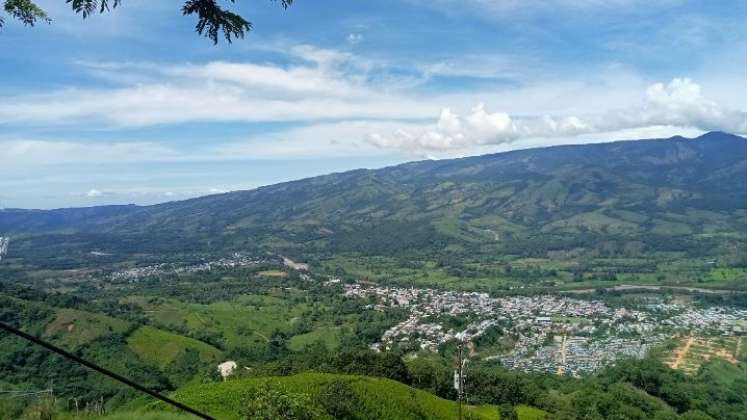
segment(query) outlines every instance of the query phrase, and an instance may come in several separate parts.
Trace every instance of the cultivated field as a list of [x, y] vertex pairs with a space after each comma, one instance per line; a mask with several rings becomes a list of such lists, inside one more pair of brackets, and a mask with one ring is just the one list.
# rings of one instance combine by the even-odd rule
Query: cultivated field
[[744, 337], [700, 337], [690, 336], [683, 339], [678, 346], [667, 359], [666, 362], [671, 368], [680, 370], [688, 374], [693, 374], [697, 373], [701, 366], [706, 363], [713, 360], [722, 360], [735, 365], [739, 363], [743, 351]]

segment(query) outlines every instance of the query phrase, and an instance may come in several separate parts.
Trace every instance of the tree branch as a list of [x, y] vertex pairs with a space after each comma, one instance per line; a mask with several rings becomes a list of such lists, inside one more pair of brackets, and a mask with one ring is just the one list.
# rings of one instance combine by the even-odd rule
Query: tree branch
[[[252, 29], [252, 24], [240, 15], [225, 9], [220, 6], [216, 0], [186, 0], [182, 8], [183, 15], [197, 15], [198, 20], [195, 29], [197, 33], [208, 38], [216, 45], [221, 34], [229, 44], [235, 39], [242, 38]], [[20, 21], [26, 25], [32, 26], [39, 21], [51, 22], [45, 11], [38, 6], [31, 0], [4, 0], [4, 11], [13, 18]], [[73, 11], [85, 18], [93, 14], [106, 12], [119, 6], [122, 0], [65, 0], [67, 4], [71, 5]], [[291, 6], [294, 0], [271, 0], [279, 3], [285, 9]], [[4, 18], [0, 15], [0, 29], [5, 24]], [[232, 3], [236, 3], [236, 0], [228, 0]]]
[[246, 32], [251, 31], [252, 24], [239, 15], [223, 9], [217, 4], [215, 0], [188, 0], [183, 6], [182, 11], [184, 15], [197, 14], [198, 20], [195, 29], [198, 34], [204, 35], [217, 44], [219, 32], [222, 32], [227, 42], [231, 43], [233, 38], [243, 38]]
[[[34, 26], [37, 21], [44, 21], [48, 23], [51, 22], [45, 11], [35, 4], [30, 0], [6, 0], [4, 4], [4, 9], [6, 13], [15, 19], [20, 21], [25, 25], [30, 26]], [[4, 25], [4, 20], [0, 16], [0, 27]]]

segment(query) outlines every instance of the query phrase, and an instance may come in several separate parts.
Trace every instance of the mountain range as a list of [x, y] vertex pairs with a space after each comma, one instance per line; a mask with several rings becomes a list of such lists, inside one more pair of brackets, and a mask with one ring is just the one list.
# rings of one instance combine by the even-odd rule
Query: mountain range
[[682, 137], [541, 148], [457, 159], [420, 161], [374, 170], [355, 170], [257, 188], [149, 206], [111, 206], [50, 210], [7, 209], [0, 211], [0, 233], [33, 235], [46, 234], [189, 238], [197, 244], [234, 248], [249, 244], [266, 248], [310, 247], [318, 250], [384, 253], [401, 249], [446, 247], [454, 243], [474, 247], [544, 237], [576, 238], [586, 235], [622, 238], [699, 238], [747, 233], [747, 139], [730, 134], [714, 132], [692, 139]]

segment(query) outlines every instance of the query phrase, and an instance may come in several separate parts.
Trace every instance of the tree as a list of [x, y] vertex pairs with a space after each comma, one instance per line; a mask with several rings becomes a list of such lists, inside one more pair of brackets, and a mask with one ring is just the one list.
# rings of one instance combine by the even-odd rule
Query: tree
[[317, 398], [320, 404], [332, 418], [339, 420], [355, 419], [355, 413], [361, 403], [360, 399], [354, 389], [348, 382], [341, 380], [335, 380], [324, 387], [324, 388]]
[[[240, 15], [220, 6], [216, 0], [186, 0], [182, 7], [182, 15], [196, 15], [198, 19], [195, 29], [198, 34], [205, 36], [216, 44], [221, 33], [229, 44], [235, 38], [241, 38], [252, 29], [252, 24]], [[51, 19], [45, 11], [31, 0], [4, 0], [4, 11], [12, 18], [18, 20], [27, 26], [33, 26], [39, 22], [51, 23]], [[123, 0], [65, 0], [72, 8], [74, 12], [81, 15], [84, 19], [93, 14], [106, 12], [119, 6]], [[276, 2], [280, 2], [283, 8], [288, 8], [294, 0], [270, 0]], [[4, 26], [4, 18], [0, 14], [0, 27]], [[230, 0], [232, 4], [237, 0]]]
[[267, 384], [261, 389], [252, 389], [248, 394], [244, 402], [244, 407], [242, 411], [243, 418], [250, 420], [310, 420], [326, 418], [327, 416], [314, 404], [309, 396], [305, 394], [291, 392], [279, 384]]
[[512, 404], [508, 403], [504, 403], [499, 406], [498, 410], [500, 415], [500, 419], [505, 420], [518, 420], [518, 416], [516, 412], [515, 408]]

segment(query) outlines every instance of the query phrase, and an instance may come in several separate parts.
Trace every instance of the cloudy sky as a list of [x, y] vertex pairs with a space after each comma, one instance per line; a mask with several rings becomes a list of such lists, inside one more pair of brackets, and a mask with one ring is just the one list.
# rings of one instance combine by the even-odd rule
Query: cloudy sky
[[269, 184], [286, 180], [362, 167], [375, 168], [415, 159], [456, 157], [548, 145], [699, 134], [713, 129], [747, 134], [747, 86], [743, 70], [747, 67], [747, 1], [623, 0], [323, 0], [298, 0], [287, 12], [269, 0], [240, 0], [237, 9], [253, 21], [254, 31], [244, 40], [216, 46], [193, 33], [194, 19], [180, 16], [179, 1], [126, 0], [114, 12], [82, 21], [60, 0], [39, 0], [54, 22], [29, 29], [7, 18], [0, 39], [0, 207], [46, 208], [121, 203], [146, 204]]

